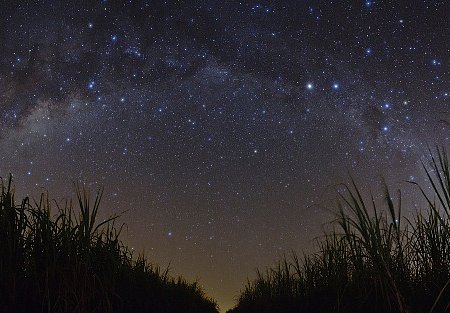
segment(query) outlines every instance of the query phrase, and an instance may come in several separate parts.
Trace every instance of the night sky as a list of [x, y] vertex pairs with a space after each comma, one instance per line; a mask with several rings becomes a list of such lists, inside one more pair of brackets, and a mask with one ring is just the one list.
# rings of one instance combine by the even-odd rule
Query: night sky
[[[36, 197], [45, 189], [56, 199], [73, 195], [73, 182], [80, 181], [94, 192], [98, 186], [105, 186], [102, 217], [125, 211], [121, 220], [127, 224], [122, 238], [137, 254], [144, 252], [152, 262], [173, 268], [173, 273], [199, 280], [209, 295], [217, 299], [223, 309], [230, 308], [247, 277], [254, 277], [256, 267], [267, 266], [292, 249], [312, 251], [313, 241], [331, 219], [337, 191], [351, 173], [365, 190], [381, 198], [380, 177], [395, 187], [414, 188], [403, 181], [423, 181], [420, 162], [429, 146], [450, 144], [450, 130], [442, 120], [450, 118], [450, 1], [109, 1], [4, 1], [0, 2], [0, 176], [13, 173], [18, 192]], [[412, 210], [417, 199], [412, 195], [407, 210]]]

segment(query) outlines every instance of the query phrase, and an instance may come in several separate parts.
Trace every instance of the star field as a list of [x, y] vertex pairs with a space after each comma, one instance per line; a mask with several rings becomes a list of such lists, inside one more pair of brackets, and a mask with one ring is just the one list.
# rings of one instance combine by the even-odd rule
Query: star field
[[[230, 308], [241, 286], [257, 267], [264, 267], [292, 249], [310, 251], [314, 238], [320, 235], [324, 224], [330, 221], [338, 184], [347, 181], [350, 172], [366, 191], [380, 197], [381, 176], [394, 187], [411, 188], [402, 181], [424, 181], [420, 160], [426, 153], [428, 145], [449, 145], [450, 131], [444, 120], [450, 117], [450, 3], [446, 1], [315, 1], [104, 1], [3, 1], [0, 16], [0, 176], [12, 172], [19, 192], [33, 191], [36, 198], [44, 189], [57, 199], [73, 195], [72, 182], [81, 181], [94, 192], [98, 186], [105, 186], [103, 216], [123, 212], [124, 240], [138, 253], [143, 251], [152, 260], [190, 278], [198, 278], [208, 294], [217, 299], [223, 309]], [[409, 209], [413, 210], [415, 198], [411, 196]]]

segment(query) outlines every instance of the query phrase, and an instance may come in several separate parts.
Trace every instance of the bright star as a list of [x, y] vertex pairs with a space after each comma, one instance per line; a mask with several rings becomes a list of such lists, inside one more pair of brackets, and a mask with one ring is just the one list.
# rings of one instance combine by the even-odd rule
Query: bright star
[[441, 65], [441, 62], [439, 60], [435, 59], [433, 59], [432, 62], [432, 64], [436, 66]]

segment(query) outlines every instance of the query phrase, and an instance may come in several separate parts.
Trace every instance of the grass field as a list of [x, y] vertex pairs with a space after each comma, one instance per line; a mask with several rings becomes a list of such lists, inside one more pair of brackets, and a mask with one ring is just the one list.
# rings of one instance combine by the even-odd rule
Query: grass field
[[403, 218], [400, 193], [394, 198], [386, 186], [384, 207], [379, 207], [372, 198], [365, 198], [353, 180], [347, 187], [345, 194], [340, 195], [340, 202], [333, 231], [325, 235], [324, 239], [318, 242], [318, 252], [312, 255], [300, 257], [294, 253], [280, 261], [276, 266], [257, 272], [257, 278], [248, 282], [239, 296], [237, 306], [229, 313], [300, 312], [431, 312], [450, 312], [450, 178], [449, 159], [444, 149], [439, 150], [433, 155], [430, 151], [430, 160], [423, 166], [430, 185], [425, 188], [416, 184], [417, 192], [421, 193], [427, 204], [423, 209], [414, 213], [412, 218]]
[[[238, 298], [237, 305], [229, 313], [316, 312], [410, 312], [439, 313], [449, 311], [450, 305], [450, 171], [448, 155], [444, 149], [438, 149], [423, 166], [429, 186], [415, 186], [427, 205], [407, 218], [403, 216], [400, 191], [393, 196], [386, 186], [384, 206], [377, 205], [373, 198], [365, 196], [353, 179], [341, 195], [332, 230], [317, 242], [318, 248], [315, 254], [300, 256], [294, 252], [266, 270], [257, 272], [256, 279], [247, 282]], [[102, 189], [92, 199], [85, 190], [77, 188], [77, 199], [58, 205], [43, 193], [37, 202], [26, 198], [16, 204], [11, 177], [0, 184], [0, 312], [218, 312], [216, 303], [205, 295], [197, 283], [171, 277], [168, 271], [150, 263], [142, 256], [134, 256], [119, 238], [122, 227], [116, 216], [101, 222], [96, 220], [102, 195]]]
[[96, 220], [102, 194], [101, 189], [94, 199], [90, 199], [89, 194], [77, 187], [77, 200], [67, 201], [61, 206], [50, 200], [49, 195], [43, 194], [36, 203], [25, 197], [19, 204], [15, 202], [11, 176], [9, 180], [1, 183], [0, 206], [0, 312], [155, 312], [202, 312], [209, 313], [218, 312], [216, 303], [205, 295], [197, 283], [191, 283], [180, 277], [172, 278], [167, 271], [151, 264], [143, 257], [134, 257], [119, 238], [121, 228], [116, 216], [101, 222]]

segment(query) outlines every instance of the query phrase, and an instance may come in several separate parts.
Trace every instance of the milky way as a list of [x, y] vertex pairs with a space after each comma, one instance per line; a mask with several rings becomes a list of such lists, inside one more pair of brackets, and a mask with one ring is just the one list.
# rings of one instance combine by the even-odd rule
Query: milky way
[[422, 181], [421, 163], [429, 145], [449, 145], [450, 132], [445, 120], [450, 119], [450, 3], [446, 1], [399, 1], [395, 4], [379, 1], [111, 1], [98, 1], [2, 1], [0, 12], [0, 175], [13, 173], [19, 194], [27, 192], [36, 197], [46, 189], [57, 199], [74, 194], [72, 182], [81, 181], [94, 192], [98, 186], [105, 186], [104, 216], [126, 211], [121, 219], [127, 224], [123, 239], [138, 253], [144, 252], [151, 260], [162, 265], [171, 264], [173, 271], [198, 280], [223, 308], [229, 308], [247, 276], [252, 277], [255, 268], [268, 265], [289, 250], [310, 250], [314, 239], [330, 219], [337, 188], [352, 175], [378, 197], [381, 177], [396, 187], [411, 188], [402, 183], [407, 180]]

